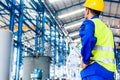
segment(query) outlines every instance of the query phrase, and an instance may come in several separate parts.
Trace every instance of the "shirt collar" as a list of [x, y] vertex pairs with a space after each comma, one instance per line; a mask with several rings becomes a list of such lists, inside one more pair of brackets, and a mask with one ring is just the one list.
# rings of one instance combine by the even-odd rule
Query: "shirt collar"
[[99, 16], [98, 16], [94, 16], [90, 19], [99, 18]]

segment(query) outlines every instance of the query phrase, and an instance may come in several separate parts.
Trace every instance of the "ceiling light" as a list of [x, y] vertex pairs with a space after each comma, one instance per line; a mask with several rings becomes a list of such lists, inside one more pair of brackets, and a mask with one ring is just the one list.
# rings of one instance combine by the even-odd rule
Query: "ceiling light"
[[83, 22], [80, 22], [73, 24], [65, 27], [65, 29], [67, 29], [72, 28], [76, 26], [80, 26], [82, 23]]
[[86, 9], [84, 8], [74, 11], [72, 11], [68, 13], [61, 15], [57, 16], [60, 18], [64, 18], [75, 14], [77, 14], [82, 12]]
[[75, 32], [68, 35], [71, 37], [73, 37], [79, 35], [79, 32]]
[[53, 3], [59, 1], [57, 0], [49, 0], [50, 3]]

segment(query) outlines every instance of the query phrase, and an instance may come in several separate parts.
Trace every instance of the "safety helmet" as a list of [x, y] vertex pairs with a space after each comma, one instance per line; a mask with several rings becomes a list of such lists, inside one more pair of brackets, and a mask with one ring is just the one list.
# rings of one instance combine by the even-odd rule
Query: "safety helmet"
[[103, 12], [104, 10], [104, 0], [86, 0], [86, 1], [83, 6], [84, 6], [91, 9]]

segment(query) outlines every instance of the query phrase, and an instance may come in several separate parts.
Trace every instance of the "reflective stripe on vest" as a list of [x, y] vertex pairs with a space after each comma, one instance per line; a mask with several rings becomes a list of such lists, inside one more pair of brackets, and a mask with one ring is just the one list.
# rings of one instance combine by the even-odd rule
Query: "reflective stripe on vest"
[[90, 58], [91, 60], [96, 61], [97, 61], [109, 64], [110, 62], [110, 64], [114, 64], [115, 62], [115, 60], [113, 59], [106, 59], [108, 58], [104, 59], [100, 58], [94, 59], [95, 58]]
[[[97, 46], [97, 44], [94, 48], [94, 50], [98, 50], [110, 52], [114, 52], [114, 49], [111, 47], [101, 46]], [[91, 60], [98, 61], [105, 63], [109, 63], [114, 64], [115, 62], [115, 60], [113, 59], [104, 58], [103, 60], [103, 58], [99, 58], [95, 59], [96, 58], [91, 58]]]
[[97, 44], [94, 48], [94, 50], [98, 50], [110, 52], [114, 52], [114, 49], [111, 47], [101, 46], [97, 46]]

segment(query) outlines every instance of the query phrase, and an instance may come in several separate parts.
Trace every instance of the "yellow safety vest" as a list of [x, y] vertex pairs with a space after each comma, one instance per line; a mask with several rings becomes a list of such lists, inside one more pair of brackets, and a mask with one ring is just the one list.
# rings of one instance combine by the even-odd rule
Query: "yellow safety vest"
[[[114, 44], [113, 35], [111, 31], [99, 18], [94, 18], [96, 19], [90, 19], [94, 22], [95, 26], [95, 30], [94, 35], [97, 39], [96, 45], [92, 51], [93, 57], [89, 58], [91, 59], [99, 64], [105, 68], [110, 71], [115, 72], [116, 68], [115, 63], [114, 48]], [[91, 64], [93, 63], [95, 62], [91, 62]]]

